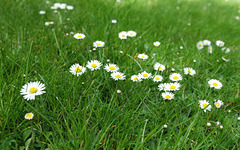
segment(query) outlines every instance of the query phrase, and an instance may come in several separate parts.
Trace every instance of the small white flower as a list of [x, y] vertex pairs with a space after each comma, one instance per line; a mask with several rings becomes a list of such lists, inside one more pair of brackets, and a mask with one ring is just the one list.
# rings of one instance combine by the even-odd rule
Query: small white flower
[[127, 36], [132, 37], [134, 37], [138, 34], [134, 31], [128, 31], [127, 34]]
[[205, 113], [207, 111], [205, 110], [211, 111], [212, 106], [208, 104], [210, 103], [209, 102], [205, 100], [199, 100], [199, 103], [202, 110], [203, 108]]
[[239, 122], [240, 121], [240, 117], [238, 117]]
[[212, 47], [213, 46], [210, 46], [208, 47], [208, 51], [211, 55], [213, 50]]
[[24, 85], [20, 91], [20, 94], [25, 96], [22, 97], [28, 101], [29, 100], [34, 100], [35, 98], [35, 96], [40, 95], [47, 92], [43, 91], [45, 89], [45, 85], [41, 83], [38, 81], [36, 82], [31, 82]]
[[60, 8], [61, 4], [62, 3], [54, 3], [54, 7], [59, 8]]
[[158, 41], [154, 42], [153, 45], [157, 47], [160, 46], [161, 43]]
[[115, 72], [111, 73], [111, 76], [115, 81], [120, 80], [125, 80], [125, 76], [126, 77], [123, 73], [119, 72]]
[[174, 72], [176, 70], [173, 68], [170, 70]]
[[240, 18], [239, 16], [234, 17], [237, 19], [235, 20], [239, 20]]
[[40, 11], [39, 14], [45, 14], [45, 11]]
[[78, 64], [73, 64], [70, 68], [70, 72], [73, 74], [78, 76], [83, 74], [86, 70], [86, 68], [81, 66]]
[[143, 72], [138, 75], [141, 76], [142, 79], [146, 79], [150, 78], [152, 74], [151, 73], [147, 73], [146, 71]]
[[182, 80], [182, 76], [178, 73], [172, 73], [169, 77], [170, 80], [174, 81], [178, 81]]
[[180, 46], [180, 49], [183, 49], [183, 46]]
[[165, 66], [159, 63], [155, 63], [154, 68], [154, 70], [160, 71], [164, 71], [165, 70]]
[[111, 22], [114, 24], [118, 23], [117, 22], [117, 20], [112, 20]]
[[64, 3], [62, 3], [59, 8], [62, 9], [66, 9], [67, 5]]
[[170, 85], [169, 83], [162, 83], [158, 85], [159, 91], [167, 91], [169, 89]]
[[191, 23], [188, 23], [188, 26], [191, 26]]
[[105, 65], [105, 68], [104, 69], [108, 72], [115, 72], [119, 70], [119, 67], [115, 64], [110, 64], [112, 63]]
[[205, 44], [201, 41], [200, 40], [197, 44], [197, 46], [198, 50], [199, 50], [203, 49], [204, 45]]
[[192, 76], [196, 74], [196, 71], [194, 69], [187, 67], [188, 68], [184, 68], [184, 74], [188, 75], [188, 74]]
[[72, 6], [67, 6], [68, 11], [69, 10], [73, 10], [75, 8]]
[[170, 92], [164, 92], [166, 93], [162, 93], [162, 94], [163, 99], [167, 100], [165, 99], [169, 100], [174, 99], [174, 94]]
[[193, 60], [194, 64], [196, 61], [197, 60]]
[[96, 41], [93, 43], [93, 47], [97, 48], [98, 47], [104, 47], [105, 43], [105, 42], [100, 41]]
[[99, 70], [102, 64], [97, 60], [90, 60], [92, 61], [88, 61], [86, 67], [92, 71], [97, 70]]
[[215, 101], [214, 105], [218, 108], [219, 108], [223, 105], [225, 104], [220, 100], [217, 101]]
[[180, 90], [181, 84], [176, 82], [175, 83], [171, 83], [167, 84], [166, 89], [165, 87], [165, 91], [175, 91]]
[[141, 59], [145, 60], [148, 59], [148, 55], [144, 54], [138, 54], [138, 58]]
[[117, 90], [117, 93], [120, 94], [121, 92], [121, 90]]
[[207, 40], [203, 40], [203, 44], [209, 46], [211, 46], [211, 41]]
[[76, 39], [84, 39], [85, 37], [85, 35], [81, 33], [76, 33], [76, 35], [75, 33], [73, 37]]
[[119, 38], [122, 39], [127, 39], [127, 32], [125, 31], [123, 31], [119, 33]]
[[212, 79], [208, 81], [209, 86], [210, 84], [211, 89], [212, 87], [216, 89], [221, 89], [223, 85], [222, 84], [221, 82], [215, 79]]
[[167, 124], [165, 124], [164, 123], [163, 128], [167, 128]]
[[137, 75], [132, 75], [131, 78], [132, 81], [135, 82], [141, 82], [142, 81], [141, 76]]
[[122, 54], [123, 54], [123, 51], [118, 51]]
[[45, 26], [48, 26], [54, 24], [54, 22], [52, 21], [48, 21], [50, 22], [45, 22]]
[[229, 53], [230, 52], [230, 48], [223, 47], [222, 50], [223, 51], [226, 53]]
[[153, 79], [154, 82], [161, 82], [163, 79], [164, 78], [160, 75], [155, 75]]
[[223, 41], [218, 40], [217, 39], [216, 44], [218, 47], [223, 47], [225, 43]]
[[58, 8], [54, 6], [51, 6], [51, 10], [52, 9], [54, 10]]
[[219, 129], [223, 129], [223, 125], [218, 126], [221, 128]]
[[208, 121], [207, 126], [211, 126], [211, 122], [210, 124]]
[[33, 119], [34, 115], [34, 114], [30, 112], [30, 113], [25, 114], [25, 119], [29, 120]]
[[216, 125], [217, 127], [220, 123], [218, 120], [216, 123]]

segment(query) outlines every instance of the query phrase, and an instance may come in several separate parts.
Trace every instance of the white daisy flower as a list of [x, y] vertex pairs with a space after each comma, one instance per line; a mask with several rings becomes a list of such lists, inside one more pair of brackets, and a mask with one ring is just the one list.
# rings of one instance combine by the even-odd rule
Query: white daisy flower
[[29, 120], [33, 119], [34, 115], [34, 114], [30, 112], [30, 113], [25, 114], [25, 119]]
[[105, 65], [104, 69], [108, 72], [115, 72], [119, 70], [119, 68], [116, 64], [112, 64], [110, 63], [106, 65]]
[[59, 8], [62, 9], [66, 9], [67, 5], [64, 3], [62, 3]]
[[111, 22], [114, 24], [118, 23], [117, 22], [117, 20], [112, 20]]
[[222, 50], [223, 51], [226, 53], [229, 53], [230, 52], [230, 48], [223, 47]]
[[154, 70], [160, 71], [164, 71], [165, 70], [165, 66], [159, 63], [155, 63], [154, 68]]
[[213, 46], [210, 46], [208, 47], [208, 51], [211, 55], [213, 50], [212, 47]]
[[78, 76], [83, 74], [86, 70], [86, 68], [81, 66], [78, 64], [73, 64], [70, 68], [70, 72], [73, 74]]
[[183, 46], [180, 46], [181, 51], [183, 48]]
[[72, 6], [67, 6], [66, 8], [69, 10], [73, 10], [75, 8]]
[[207, 40], [203, 40], [203, 44], [206, 45], [211, 46], [211, 41]]
[[211, 126], [211, 123], [209, 122], [208, 121], [207, 126]]
[[142, 79], [146, 79], [150, 78], [152, 74], [151, 73], [147, 73], [146, 71], [143, 72], [138, 75], [141, 76]]
[[184, 74], [188, 75], [188, 74], [192, 76], [196, 74], [196, 71], [194, 69], [187, 67], [188, 68], [184, 68]]
[[201, 41], [200, 40], [197, 44], [197, 46], [198, 50], [199, 50], [203, 49], [204, 45], [205, 44]]
[[217, 101], [215, 101], [214, 105], [218, 108], [219, 108], [223, 105], [225, 104], [220, 100]]
[[111, 73], [111, 76], [115, 81], [120, 80], [125, 80], [125, 76], [126, 77], [123, 73], [119, 72], [115, 72]]
[[61, 4], [62, 3], [54, 3], [54, 7], [59, 8], [60, 8]]
[[45, 11], [40, 11], [39, 14], [45, 14]]
[[174, 99], [174, 94], [170, 92], [164, 92], [166, 93], [162, 93], [162, 94], [163, 99], [167, 100], [165, 99], [169, 100]]
[[132, 37], [134, 37], [138, 34], [134, 31], [128, 31], [127, 34], [127, 36]]
[[167, 91], [169, 89], [170, 85], [169, 83], [162, 83], [158, 85], [159, 91]]
[[85, 35], [81, 33], [76, 33], [76, 35], [75, 33], [73, 37], [76, 39], [84, 39], [85, 37]]
[[96, 41], [93, 43], [93, 47], [97, 48], [98, 47], [104, 47], [105, 43], [106, 42], [100, 41]]
[[141, 76], [137, 75], [132, 75], [131, 78], [132, 81], [135, 82], [141, 82], [142, 81]]
[[199, 100], [199, 103], [202, 110], [203, 108], [205, 113], [207, 111], [205, 110], [211, 111], [212, 106], [208, 104], [210, 103], [206, 100]]
[[223, 41], [218, 40], [217, 39], [216, 44], [218, 47], [223, 47], [225, 43]]
[[180, 90], [181, 85], [179, 85], [181, 84], [176, 82], [174, 83], [169, 83], [165, 90], [166, 91], [175, 91]]
[[27, 100], [35, 100], [35, 96], [40, 95], [47, 92], [43, 91], [45, 89], [45, 85], [41, 83], [38, 81], [36, 82], [32, 82], [25, 84], [22, 88], [20, 92], [21, 95], [25, 95], [22, 97]]
[[122, 39], [127, 39], [127, 32], [125, 31], [123, 31], [119, 33], [119, 38]]
[[54, 22], [52, 21], [48, 21], [50, 22], [45, 22], [45, 26], [48, 26], [54, 24]]
[[216, 89], [221, 89], [223, 85], [222, 84], [221, 82], [215, 79], [210, 79], [212, 80], [208, 81], [209, 86], [210, 84], [211, 89], [212, 87]]
[[163, 79], [164, 78], [160, 75], [156, 75], [153, 77], [153, 81], [156, 82], [161, 82]]
[[229, 59], [225, 59], [227, 58], [222, 57], [222, 60], [227, 62], [231, 60]]
[[138, 58], [141, 59], [145, 60], [148, 59], [148, 55], [144, 54], [138, 54]]
[[172, 73], [169, 77], [170, 80], [174, 81], [178, 81], [182, 80], [182, 76], [178, 73]]
[[153, 45], [157, 47], [161, 45], [162, 44], [158, 41], [154, 42]]
[[92, 61], [88, 61], [86, 67], [92, 71], [97, 70], [99, 70], [102, 64], [97, 60], [90, 60]]

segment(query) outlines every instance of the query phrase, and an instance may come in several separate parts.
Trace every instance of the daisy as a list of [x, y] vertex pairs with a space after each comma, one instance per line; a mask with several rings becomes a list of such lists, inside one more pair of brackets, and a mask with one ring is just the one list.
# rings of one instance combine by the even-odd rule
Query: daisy
[[148, 55], [144, 54], [138, 54], [138, 58], [141, 59], [145, 60], [148, 59]]
[[35, 96], [40, 95], [46, 92], [42, 90], [46, 89], [45, 88], [45, 85], [41, 83], [38, 81], [36, 82], [32, 82], [25, 84], [22, 88], [20, 92], [21, 95], [25, 95], [22, 97], [27, 100], [34, 100], [35, 98]]
[[131, 78], [132, 81], [135, 82], [141, 82], [142, 81], [141, 76], [137, 75], [132, 75]]
[[85, 35], [81, 33], [76, 33], [76, 35], [75, 33], [73, 37], [76, 39], [84, 39], [85, 37]]
[[29, 120], [33, 119], [34, 115], [34, 114], [30, 112], [30, 113], [25, 114], [25, 119]]
[[158, 85], [159, 91], [167, 91], [169, 89], [170, 85], [169, 83], [163, 83]]
[[169, 83], [165, 90], [166, 91], [175, 91], [179, 90], [181, 86], [180, 83], [176, 83], [178, 82], [174, 83]]
[[62, 3], [59, 8], [62, 9], [64, 9], [68, 6], [64, 3]]
[[178, 73], [172, 73], [169, 77], [170, 80], [174, 81], [178, 81], [182, 80], [182, 76]]
[[219, 108], [223, 105], [225, 104], [220, 100], [217, 101], [215, 101], [214, 105], [218, 108]]
[[212, 46], [210, 46], [208, 47], [208, 51], [211, 55], [212, 53], [212, 49], [213, 51]]
[[225, 59], [227, 58], [222, 57], [222, 60], [227, 62], [231, 60], [229, 59]]
[[212, 80], [208, 81], [209, 86], [210, 84], [211, 89], [212, 87], [216, 89], [221, 89], [223, 85], [222, 84], [221, 82], [215, 79], [210, 79]]
[[104, 47], [105, 43], [105, 42], [100, 41], [96, 41], [93, 43], [93, 47], [97, 48], [98, 47]]
[[197, 46], [198, 50], [199, 50], [203, 49], [204, 45], [205, 44], [201, 41], [200, 40], [197, 44]]
[[134, 37], [138, 34], [134, 31], [128, 31], [127, 34], [127, 36], [132, 37]]
[[216, 45], [219, 47], [223, 47], [225, 43], [222, 41], [218, 40], [217, 42], [216, 40]]
[[165, 66], [159, 63], [155, 63], [154, 68], [154, 70], [163, 71], [165, 70]]
[[45, 22], [45, 26], [47, 26], [55, 23], [51, 21], [49, 22]]
[[108, 72], [115, 72], [119, 70], [119, 67], [115, 64], [110, 64], [112, 63], [105, 65], [105, 68], [104, 69]]
[[92, 61], [88, 61], [86, 67], [92, 71], [97, 70], [99, 70], [102, 64], [97, 60], [90, 60]]
[[115, 72], [111, 73], [111, 76], [115, 81], [120, 80], [125, 80], [125, 76], [126, 77], [123, 73], [118, 72]]
[[146, 71], [143, 72], [138, 75], [141, 76], [142, 79], [146, 79], [150, 78], [152, 74], [151, 73], [147, 73]]
[[123, 31], [119, 33], [119, 38], [122, 39], [127, 39], [127, 32], [125, 31]]
[[211, 111], [212, 106], [208, 104], [210, 103], [209, 102], [205, 100], [199, 100], [199, 103], [202, 110], [203, 108], [205, 113], [207, 111], [205, 110]]
[[58, 8], [54, 6], [51, 6], [51, 10], [52, 9], [54, 10]]
[[72, 6], [67, 6], [66, 8], [69, 10], [73, 10], [75, 8]]
[[203, 44], [206, 45], [211, 46], [211, 41], [207, 40], [203, 40]]
[[114, 24], [118, 23], [117, 22], [117, 20], [112, 20], [111, 22]]
[[39, 14], [45, 14], [45, 11], [40, 11]]
[[167, 100], [165, 99], [169, 100], [174, 99], [174, 94], [170, 92], [164, 92], [166, 93], [162, 93], [162, 94], [163, 99]]
[[161, 43], [158, 41], [154, 42], [153, 45], [157, 47], [160, 46]]
[[164, 78], [160, 75], [155, 75], [153, 79], [154, 82], [161, 82], [163, 79]]
[[189, 67], [185, 68], [184, 69], [184, 74], [188, 75], [186, 74], [188, 74], [192, 76], [196, 74], [196, 71], [191, 68], [187, 68]]
[[54, 3], [54, 7], [59, 8], [60, 8], [61, 4], [62, 3]]
[[70, 72], [73, 74], [78, 76], [83, 74], [86, 70], [86, 68], [81, 66], [78, 64], [73, 64], [70, 68]]
[[230, 48], [228, 48], [224, 47], [223, 49], [222, 47], [222, 51], [226, 52], [224, 53], [229, 53], [230, 52]]

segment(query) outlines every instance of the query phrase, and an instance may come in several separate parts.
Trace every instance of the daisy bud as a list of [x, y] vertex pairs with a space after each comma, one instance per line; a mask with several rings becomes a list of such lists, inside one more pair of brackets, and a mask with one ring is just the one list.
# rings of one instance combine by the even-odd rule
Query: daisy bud
[[120, 51], [121, 55], [123, 52], [124, 51]]
[[175, 71], [174, 67], [173, 69], [172, 67], [171, 71]]
[[228, 110], [229, 114], [231, 111], [232, 110]]
[[93, 48], [94, 52], [96, 49], [97, 48]]
[[216, 126], [217, 126], [221, 123], [219, 122], [220, 121], [216, 122]]
[[167, 125], [165, 124], [164, 123], [163, 128], [167, 128]]
[[115, 23], [113, 24], [117, 23], [117, 20], [112, 20], [112, 23]]
[[110, 62], [109, 58], [108, 60], [107, 58], [107, 62]]
[[84, 84], [84, 82], [81, 83]]
[[193, 60], [193, 62], [196, 62], [196, 60]]
[[180, 46], [180, 49], [183, 49], [183, 46]]
[[71, 18], [67, 18], [67, 21], [71, 20], [69, 19]]
[[117, 90], [117, 93], [120, 94], [121, 92], [121, 90]]
[[240, 117], [238, 117], [239, 122], [240, 121]]
[[220, 125], [220, 129], [223, 129], [223, 125]]
[[210, 124], [208, 121], [207, 126], [211, 126], [211, 122]]

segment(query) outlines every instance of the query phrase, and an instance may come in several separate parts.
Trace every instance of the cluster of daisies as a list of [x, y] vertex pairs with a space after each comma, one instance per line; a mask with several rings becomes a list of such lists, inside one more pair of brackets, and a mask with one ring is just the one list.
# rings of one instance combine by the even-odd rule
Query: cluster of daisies
[[121, 31], [118, 36], [119, 36], [120, 39], [127, 39], [127, 37], [134, 37], [138, 34], [134, 31]]
[[[207, 40], [205, 40], [197, 42], [197, 49], [200, 50], [204, 49], [205, 46], [207, 46], [207, 49], [210, 54], [214, 53], [213, 52], [213, 46], [211, 45], [211, 41]], [[216, 42], [216, 46], [219, 47], [221, 47], [221, 50], [226, 54], [230, 52], [230, 48], [224, 47], [225, 43], [223, 41], [217, 40]], [[229, 59], [227, 59], [223, 57], [222, 56], [222, 60], [225, 61], [229, 61]]]
[[[95, 48], [100, 47], [104, 47], [105, 46], [105, 42], [101, 41], [96, 41], [94, 42], [93, 43], [93, 47]], [[76, 33], [76, 35], [75, 33], [73, 37], [76, 39], [81, 40], [79, 39], [84, 39], [86, 36], [82, 33]]]

